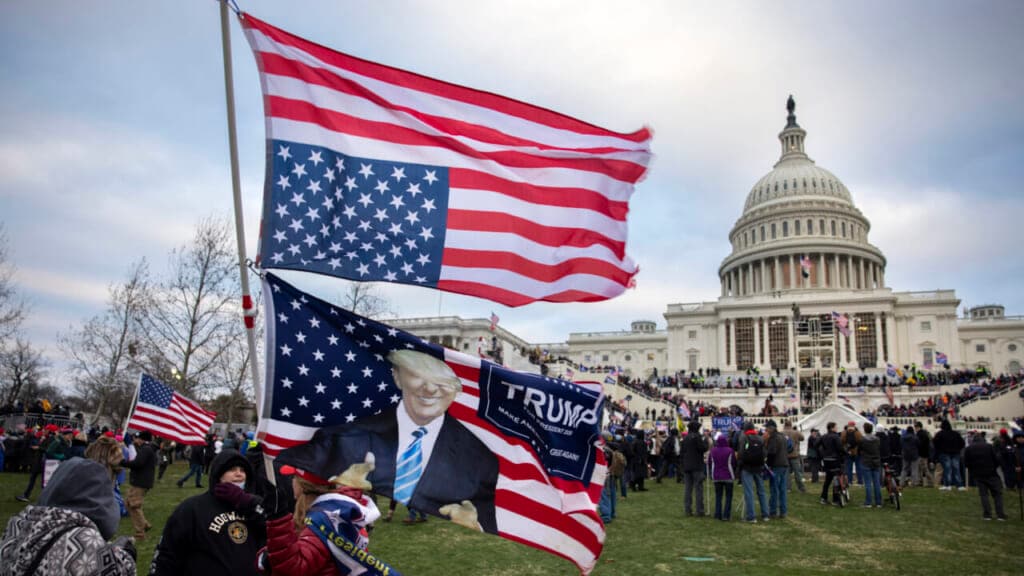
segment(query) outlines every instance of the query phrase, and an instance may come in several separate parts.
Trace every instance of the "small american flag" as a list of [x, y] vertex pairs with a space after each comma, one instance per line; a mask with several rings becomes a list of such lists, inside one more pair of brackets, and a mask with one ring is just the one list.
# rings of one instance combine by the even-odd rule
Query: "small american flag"
[[500, 318], [493, 312], [491, 312], [490, 317], [490, 330], [494, 332], [500, 320]]
[[198, 445], [207, 443], [205, 437], [217, 414], [205, 409], [195, 402], [179, 394], [169, 387], [146, 374], [142, 374], [140, 380], [139, 394], [136, 405], [128, 422], [128, 427], [140, 430], [147, 430], [159, 436], [170, 439], [180, 444]]
[[244, 14], [241, 21], [259, 66], [267, 120], [268, 170], [265, 185], [260, 261], [261, 267], [300, 270], [363, 281], [399, 282], [481, 297], [513, 307], [536, 301], [566, 302], [607, 300], [623, 293], [638, 269], [626, 252], [628, 202], [651, 157], [649, 129], [620, 134], [513, 99], [436, 80], [329, 50]]
[[801, 271], [804, 278], [809, 278], [812, 266], [812, 261], [808, 256], [803, 255], [800, 260]]

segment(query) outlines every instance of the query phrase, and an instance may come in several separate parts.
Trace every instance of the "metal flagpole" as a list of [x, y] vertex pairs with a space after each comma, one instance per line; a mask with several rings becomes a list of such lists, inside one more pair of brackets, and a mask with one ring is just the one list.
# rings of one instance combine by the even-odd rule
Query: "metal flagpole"
[[230, 158], [234, 211], [243, 307], [243, 315], [246, 328], [246, 334], [250, 355], [250, 367], [254, 390], [257, 401], [257, 409], [261, 408], [260, 400], [263, 396], [257, 363], [255, 336], [255, 318], [256, 314], [249, 287], [243, 215], [241, 198], [236, 125], [233, 85], [233, 79], [229, 21], [227, 0], [220, 0], [220, 11], [222, 44]]
[[123, 426], [121, 428], [123, 434], [127, 429], [128, 423], [130, 419], [135, 407], [136, 407], [141, 389], [142, 378], [143, 374], [140, 372], [137, 388], [136, 392], [133, 398], [132, 404], [126, 416]]

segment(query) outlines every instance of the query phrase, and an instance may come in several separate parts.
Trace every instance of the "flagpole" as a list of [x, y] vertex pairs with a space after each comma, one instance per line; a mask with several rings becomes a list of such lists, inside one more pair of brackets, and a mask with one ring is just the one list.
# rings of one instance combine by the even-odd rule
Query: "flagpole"
[[230, 32], [227, 0], [220, 0], [220, 13], [227, 117], [232, 186], [237, 247], [239, 255], [239, 264], [244, 321], [246, 329], [246, 338], [249, 349], [250, 367], [257, 407], [261, 406], [258, 400], [262, 397], [255, 337], [255, 318], [256, 314], [249, 287], [243, 213], [241, 198], [237, 138], [230, 39]]
[[133, 413], [138, 401], [140, 393], [143, 374], [140, 372], [136, 393], [134, 394], [131, 407], [125, 418], [125, 420], [121, 429], [123, 434], [126, 430], [127, 432], [128, 423], [130, 420], [132, 413]]

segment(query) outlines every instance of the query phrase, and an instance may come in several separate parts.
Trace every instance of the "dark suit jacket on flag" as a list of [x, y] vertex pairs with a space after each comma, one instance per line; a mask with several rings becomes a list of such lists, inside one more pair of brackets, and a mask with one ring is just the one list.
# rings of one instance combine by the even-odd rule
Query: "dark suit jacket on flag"
[[606, 300], [627, 289], [638, 268], [626, 253], [628, 203], [636, 182], [645, 174], [650, 157], [650, 132], [616, 133], [542, 108], [360, 59], [325, 48], [244, 14], [241, 21], [259, 67], [267, 121], [268, 170], [265, 185], [260, 260], [262, 267], [302, 270], [363, 281], [388, 281], [423, 286], [486, 298], [512, 307], [540, 300], [559, 302]]
[[607, 469], [598, 443], [602, 397], [600, 389], [513, 371], [480, 358], [436, 346], [407, 333], [351, 313], [298, 290], [270, 273], [264, 274], [264, 293], [267, 361], [266, 390], [261, 399], [259, 428], [267, 454], [324, 478], [341, 473], [350, 464], [362, 461], [367, 451], [373, 451], [377, 468], [370, 477], [375, 492], [391, 496], [398, 440], [395, 410], [401, 408], [401, 392], [394, 384], [388, 356], [394, 350], [409, 349], [439, 358], [457, 374], [462, 387], [449, 409], [410, 505], [435, 515], [440, 506], [470, 499], [478, 509], [478, 520], [484, 530], [565, 557], [586, 573], [592, 569], [603, 546], [605, 530], [595, 511]]

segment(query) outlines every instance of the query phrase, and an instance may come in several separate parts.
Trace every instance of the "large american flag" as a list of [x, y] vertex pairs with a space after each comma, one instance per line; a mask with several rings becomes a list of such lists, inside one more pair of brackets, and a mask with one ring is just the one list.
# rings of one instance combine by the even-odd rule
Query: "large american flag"
[[140, 378], [139, 395], [128, 423], [129, 428], [149, 431], [159, 436], [170, 439], [181, 444], [197, 445], [206, 443], [205, 436], [216, 417], [216, 413], [205, 409], [195, 402], [177, 393], [172, 388], [143, 373]]
[[429, 287], [486, 298], [512, 307], [540, 300], [559, 302], [606, 300], [624, 292], [638, 268], [626, 254], [628, 200], [650, 161], [650, 130], [617, 133], [525, 103], [352, 57], [312, 43], [243, 13], [242, 22], [260, 70], [267, 124], [268, 162], [260, 252], [260, 266], [310, 271], [364, 281], [388, 281]]
[[[567, 558], [588, 574], [604, 546], [605, 529], [595, 511], [607, 470], [602, 451], [593, 444], [576, 446], [582, 460], [588, 462], [589, 483], [564, 478], [545, 467], [531, 443], [504, 433], [478, 413], [481, 402], [481, 371], [491, 366], [487, 360], [430, 344], [411, 334], [365, 318], [304, 293], [270, 273], [265, 273], [263, 284], [266, 324], [266, 390], [261, 401], [260, 435], [265, 444], [265, 453], [272, 456], [309, 440], [318, 428], [355, 421], [399, 404], [402, 394], [393, 382], [387, 355], [394, 349], [410, 348], [443, 359], [461, 379], [462, 390], [447, 411], [495, 453], [500, 467], [495, 496], [497, 528], [500, 536]], [[591, 395], [600, 402], [600, 384], [590, 387]], [[546, 383], [569, 388], [575, 384], [544, 379]], [[597, 424], [592, 435], [597, 442]], [[540, 375], [523, 376], [541, 379]]]

